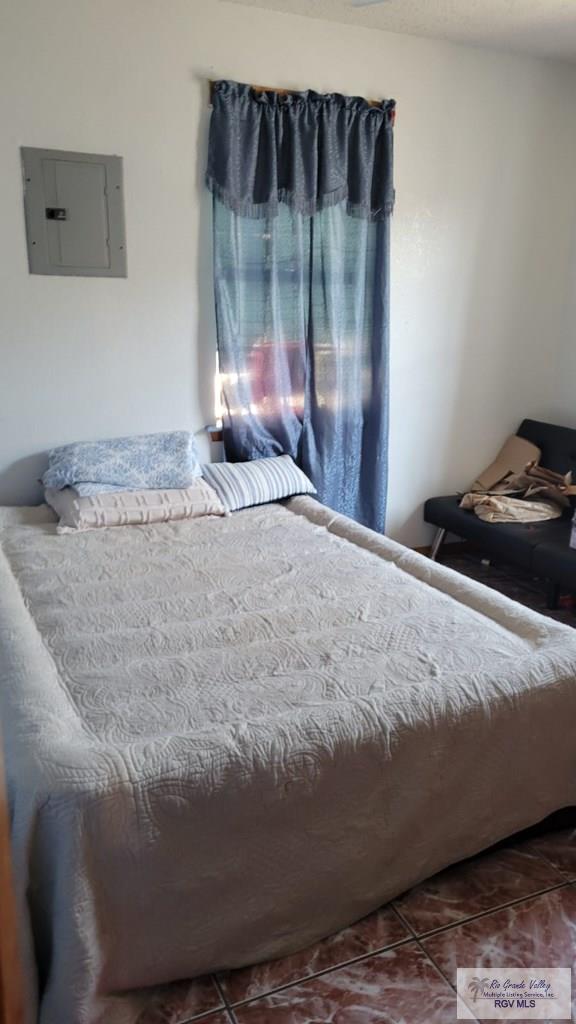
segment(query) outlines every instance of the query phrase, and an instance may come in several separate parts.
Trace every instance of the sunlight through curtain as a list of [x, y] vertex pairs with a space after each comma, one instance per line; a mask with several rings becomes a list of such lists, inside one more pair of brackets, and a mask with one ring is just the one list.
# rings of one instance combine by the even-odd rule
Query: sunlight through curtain
[[222, 378], [224, 440], [227, 459], [240, 460], [289, 453], [312, 479], [322, 502], [377, 530], [384, 530], [387, 472], [388, 393], [389, 223], [393, 203], [392, 164], [393, 100], [374, 108], [364, 100], [336, 95], [256, 93], [248, 86], [222, 81], [215, 86], [207, 183], [213, 193], [214, 235], [214, 273], [219, 359]]

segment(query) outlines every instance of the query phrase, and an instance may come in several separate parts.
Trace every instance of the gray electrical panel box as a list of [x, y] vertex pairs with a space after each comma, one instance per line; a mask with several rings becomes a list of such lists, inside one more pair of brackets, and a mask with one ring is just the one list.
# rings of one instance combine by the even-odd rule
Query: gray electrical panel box
[[121, 157], [24, 147], [21, 149], [24, 181], [24, 197], [29, 267], [32, 274], [119, 277], [127, 276], [122, 170]]

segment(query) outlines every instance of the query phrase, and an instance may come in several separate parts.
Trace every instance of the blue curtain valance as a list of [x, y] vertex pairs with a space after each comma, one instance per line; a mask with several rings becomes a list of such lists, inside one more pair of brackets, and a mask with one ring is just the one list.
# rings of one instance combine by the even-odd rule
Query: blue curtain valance
[[207, 185], [214, 195], [233, 212], [246, 217], [276, 217], [280, 202], [306, 217], [345, 201], [348, 214], [370, 220], [383, 220], [391, 213], [394, 201], [393, 174], [393, 128], [395, 100], [384, 100], [376, 107], [361, 98], [332, 94], [321, 95], [312, 91], [284, 94], [256, 91], [249, 85], [228, 81], [218, 81], [213, 86], [213, 110], [210, 127]]

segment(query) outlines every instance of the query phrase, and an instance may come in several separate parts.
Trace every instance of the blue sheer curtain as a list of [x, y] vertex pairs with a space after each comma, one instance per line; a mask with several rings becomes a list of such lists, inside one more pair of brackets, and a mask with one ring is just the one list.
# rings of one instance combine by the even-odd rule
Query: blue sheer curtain
[[219, 358], [222, 380], [224, 441], [227, 459], [240, 460], [289, 453], [312, 479], [322, 502], [375, 529], [384, 530], [386, 502], [388, 422], [389, 216], [392, 208], [391, 155], [392, 101], [375, 108], [356, 98], [299, 94], [294, 102], [279, 102], [275, 94], [261, 95], [235, 83], [220, 83], [212, 120], [208, 183], [214, 194], [214, 270]]

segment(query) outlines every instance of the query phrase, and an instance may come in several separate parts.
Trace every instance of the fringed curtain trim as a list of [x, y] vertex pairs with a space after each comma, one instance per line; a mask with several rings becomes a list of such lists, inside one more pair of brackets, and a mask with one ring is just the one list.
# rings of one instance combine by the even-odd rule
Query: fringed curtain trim
[[391, 214], [394, 205], [393, 168], [393, 131], [395, 100], [384, 100], [376, 107], [363, 98], [313, 92], [283, 93], [256, 91], [249, 85], [228, 81], [214, 83], [207, 177], [208, 188], [227, 207], [241, 216], [255, 218], [276, 217], [280, 203], [305, 216], [311, 216], [325, 208], [344, 203], [350, 215], [373, 221], [382, 220]]

